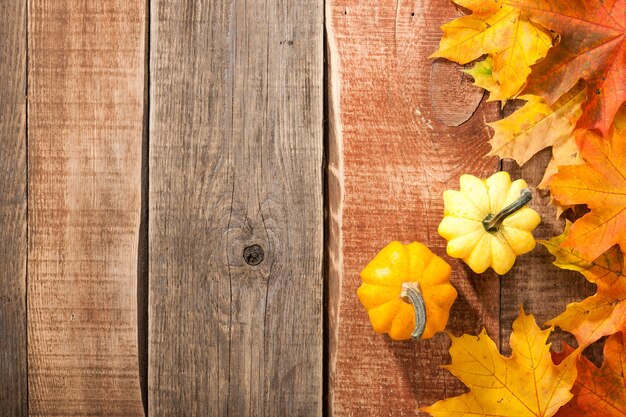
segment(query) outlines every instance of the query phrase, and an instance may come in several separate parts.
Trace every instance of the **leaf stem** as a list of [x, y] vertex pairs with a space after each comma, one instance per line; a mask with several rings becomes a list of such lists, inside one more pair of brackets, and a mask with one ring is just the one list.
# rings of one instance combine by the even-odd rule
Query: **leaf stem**
[[409, 302], [413, 305], [415, 314], [415, 327], [411, 335], [414, 340], [420, 339], [424, 331], [426, 322], [426, 313], [424, 300], [417, 282], [404, 282], [402, 285], [402, 289], [401, 296], [405, 301]]
[[532, 200], [532, 196], [531, 192], [525, 188], [520, 191], [520, 197], [512, 203], [504, 208], [499, 212], [495, 215], [489, 213], [484, 219], [482, 223], [486, 231], [491, 232], [497, 231], [501, 224], [505, 219], [507, 217], [520, 209]]

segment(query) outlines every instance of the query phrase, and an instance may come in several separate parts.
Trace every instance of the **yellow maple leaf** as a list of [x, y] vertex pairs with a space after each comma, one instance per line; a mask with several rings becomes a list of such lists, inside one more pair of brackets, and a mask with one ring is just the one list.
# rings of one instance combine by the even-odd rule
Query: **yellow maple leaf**
[[[558, 166], [568, 166], [579, 165], [583, 163], [576, 140], [575, 135], [572, 134], [564, 140], [554, 144], [552, 148], [552, 157], [545, 169], [543, 177], [537, 188], [542, 189], [546, 188], [551, 177], [558, 172]], [[550, 197], [550, 204], [556, 207], [555, 215], [556, 219], [559, 219], [562, 213], [568, 209], [576, 206], [574, 205], [570, 205], [562, 204], [551, 196]]]
[[521, 166], [538, 152], [547, 147], [552, 147], [553, 157], [546, 170], [542, 184], [557, 171], [557, 166], [572, 165], [580, 163], [575, 139], [572, 134], [577, 121], [582, 113], [581, 104], [586, 100], [586, 90], [583, 85], [579, 84], [552, 105], [548, 105], [542, 98], [532, 95], [524, 95], [519, 98], [526, 100], [525, 105], [506, 118], [488, 124], [494, 131], [494, 135], [490, 142], [492, 148], [488, 155], [496, 155], [502, 158], [512, 158]]
[[441, 57], [463, 64], [469, 63], [485, 54], [491, 54], [493, 58], [493, 76], [501, 88], [501, 93], [504, 98], [514, 97], [524, 85], [527, 77], [530, 73], [530, 66], [544, 57], [553, 42], [550, 32], [530, 21], [525, 13], [514, 7], [507, 5], [505, 0], [454, 0], [455, 3], [472, 11], [472, 14], [456, 19], [442, 26], [443, 35], [437, 51], [430, 58]]
[[560, 268], [577, 271], [586, 277], [588, 281], [597, 285], [597, 294], [579, 302], [569, 304], [564, 312], [547, 323], [561, 328], [574, 334], [579, 344], [584, 347], [607, 335], [626, 330], [626, 278], [622, 277], [624, 270], [624, 256], [618, 247], [614, 246], [599, 257], [592, 261], [587, 260], [578, 250], [561, 246], [570, 232], [571, 222], [566, 222], [564, 233], [547, 241], [540, 241], [556, 258], [554, 264]]
[[511, 357], [501, 356], [494, 342], [489, 338], [484, 329], [478, 336], [464, 335], [458, 338], [451, 336], [452, 344], [450, 351], [452, 363], [445, 367], [471, 389], [469, 393], [443, 400], [422, 409], [435, 417], [487, 416], [496, 417], [549, 417], [554, 415], [558, 409], [572, 398], [571, 389], [577, 377], [576, 362], [578, 351], [557, 365], [552, 362], [550, 351], [550, 344], [546, 343], [552, 329], [541, 330], [537, 325], [532, 315], [526, 315], [522, 309], [519, 316], [514, 322], [510, 342], [513, 353]]
[[576, 130], [577, 142], [584, 165], [559, 167], [558, 173], [552, 176], [548, 183], [553, 198], [563, 205], [585, 204], [592, 210], [575, 222], [562, 246], [577, 249], [585, 259], [595, 259], [615, 244], [619, 244], [624, 252], [626, 248], [626, 107], [617, 114], [614, 125], [606, 139], [594, 130]]
[[579, 165], [583, 163], [583, 161], [580, 155], [575, 136], [571, 134], [570, 136], [561, 138], [555, 141], [552, 146], [552, 157], [545, 169], [543, 178], [537, 187], [542, 189], [547, 187], [548, 182], [552, 176], [558, 172], [558, 166], [566, 166]]

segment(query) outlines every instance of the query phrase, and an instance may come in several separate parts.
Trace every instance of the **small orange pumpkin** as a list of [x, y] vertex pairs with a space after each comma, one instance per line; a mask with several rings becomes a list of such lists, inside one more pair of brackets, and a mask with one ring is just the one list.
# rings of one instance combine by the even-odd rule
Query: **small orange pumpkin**
[[436, 333], [445, 329], [448, 319], [450, 309], [457, 296], [457, 292], [450, 282], [451, 266], [434, 254], [423, 244], [415, 242], [406, 245], [395, 240], [382, 249], [360, 274], [362, 283], [357, 292], [360, 301], [366, 309], [374, 330], [379, 333], [387, 333], [393, 340], [418, 339], [429, 339]]

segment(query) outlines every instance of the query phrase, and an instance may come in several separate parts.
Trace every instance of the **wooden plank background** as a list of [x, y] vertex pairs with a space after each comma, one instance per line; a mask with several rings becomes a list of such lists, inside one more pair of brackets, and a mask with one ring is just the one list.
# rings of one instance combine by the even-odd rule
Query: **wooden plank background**
[[28, 123], [29, 237], [28, 268], [28, 351], [29, 416], [76, 415], [143, 416], [139, 380], [137, 329], [137, 256], [141, 198], [141, 160], [143, 111], [145, 1], [111, 0], [100, 2], [63, 0], [54, 2], [31, 0], [29, 4], [28, 35]]
[[[443, 396], [462, 392], [462, 387], [455, 379], [437, 367], [447, 360], [448, 338], [442, 334], [422, 343], [394, 342], [373, 332], [365, 311], [356, 298], [356, 290], [360, 283], [359, 272], [380, 249], [392, 240], [423, 242], [440, 256], [445, 256], [445, 241], [436, 234], [443, 212], [442, 193], [445, 189], [458, 186], [458, 176], [463, 173], [485, 176], [499, 169], [496, 158], [481, 158], [488, 152], [486, 120], [497, 117], [496, 107], [488, 104], [477, 109], [483, 95], [466, 77], [461, 77], [458, 67], [443, 61], [433, 62], [427, 58], [435, 48], [440, 37], [439, 25], [458, 14], [447, 0], [405, 2], [348, 0], [332, 0], [327, 6], [327, 24], [329, 31], [331, 98], [333, 102], [330, 173], [342, 195], [330, 197], [332, 218], [340, 222], [338, 244], [330, 259], [342, 259], [333, 263], [329, 276], [331, 292], [329, 299], [331, 350], [330, 363], [329, 416], [418, 415], [417, 408], [432, 403]], [[451, 313], [449, 328], [453, 333], [476, 332], [484, 325], [490, 334], [499, 335], [499, 295], [499, 282], [495, 274], [474, 275], [462, 262], [445, 257], [453, 267], [452, 282], [460, 293]]]
[[[372, 332], [367, 316], [356, 297], [360, 270], [389, 240], [422, 241], [453, 265], [452, 282], [460, 292], [448, 325], [452, 334], [477, 333], [483, 325], [506, 353], [511, 325], [522, 304], [542, 322], [593, 291], [576, 273], [558, 270], [543, 247], [523, 257], [505, 277], [473, 274], [462, 262], [445, 257], [445, 241], [435, 232], [443, 213], [441, 192], [458, 186], [459, 174], [470, 173], [485, 177], [502, 168], [536, 186], [550, 153], [544, 151], [523, 167], [485, 157], [491, 132], [484, 124], [513, 110], [484, 102], [483, 94], [454, 63], [428, 60], [441, 36], [439, 26], [462, 13], [448, 0], [101, 0], [0, 0], [0, 281], [0, 416], [360, 416], [419, 416], [418, 407], [464, 391], [461, 383], [437, 366], [448, 362], [448, 339], [443, 333], [428, 341], [397, 343]], [[548, 238], [562, 231], [544, 191], [534, 190], [533, 207], [543, 215], [536, 237]], [[590, 357], [600, 359], [600, 347], [593, 346]], [[572, 338], [559, 332], [553, 340]]]
[[[327, 24], [329, 51], [329, 92], [331, 116], [329, 150], [330, 239], [328, 279], [330, 370], [328, 413], [333, 416], [422, 415], [417, 408], [465, 391], [459, 381], [438, 366], [449, 363], [448, 338], [441, 334], [429, 341], [399, 343], [373, 333], [366, 314], [355, 294], [360, 283], [359, 272], [378, 251], [392, 240], [423, 242], [453, 266], [452, 282], [459, 291], [459, 297], [451, 312], [448, 328], [453, 334], [476, 333], [484, 326], [503, 352], [510, 352], [508, 344], [512, 323], [522, 305], [542, 323], [564, 309], [567, 303], [590, 295], [591, 287], [577, 274], [560, 270], [550, 264], [553, 259], [542, 246], [519, 259], [512, 271], [500, 279], [492, 271], [478, 276], [461, 262], [445, 255], [445, 240], [436, 233], [443, 214], [442, 194], [445, 189], [458, 188], [458, 177], [465, 172], [486, 178], [501, 168], [509, 171], [513, 178], [525, 177], [532, 186], [537, 186], [550, 154], [545, 152], [520, 169], [516, 164], [485, 157], [491, 132], [483, 123], [502, 117], [495, 103], [480, 103], [483, 93], [471, 85], [471, 77], [462, 75], [460, 66], [444, 61], [427, 59], [440, 42], [440, 25], [462, 14], [449, 0], [405, 1], [328, 0], [327, 5]], [[543, 223], [534, 235], [540, 238], [549, 238], [562, 232], [563, 222], [557, 221], [547, 193], [533, 189], [534, 199], [531, 205], [541, 213]], [[558, 333], [554, 340], [565, 339], [572, 342], [573, 338]], [[597, 346], [591, 353], [593, 358], [599, 358]]]
[[24, 2], [0, 1], [0, 11], [3, 21], [0, 25], [0, 417], [22, 417], [27, 415], [27, 356], [26, 323], [27, 208], [26, 145], [26, 6]]
[[271, 2], [257, 0], [204, 2], [181, 0], [160, 0], [152, 3], [151, 36], [150, 236], [149, 412], [155, 416], [187, 415], [288, 416], [322, 415], [322, 270], [323, 8], [318, 0]]

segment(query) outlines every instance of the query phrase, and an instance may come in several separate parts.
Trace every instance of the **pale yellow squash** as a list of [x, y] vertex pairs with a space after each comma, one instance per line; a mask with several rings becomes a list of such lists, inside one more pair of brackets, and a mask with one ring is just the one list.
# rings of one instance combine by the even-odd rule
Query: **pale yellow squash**
[[460, 179], [460, 190], [448, 190], [444, 192], [444, 217], [438, 228], [439, 234], [447, 240], [447, 254], [452, 257], [462, 259], [475, 273], [481, 273], [490, 267], [498, 274], [503, 275], [511, 269], [517, 256], [531, 251], [535, 246], [536, 242], [531, 232], [539, 225], [540, 218], [539, 214], [526, 205], [531, 198], [525, 181], [521, 179], [511, 182], [508, 172], [498, 172], [485, 180], [469, 175], [462, 175]]

